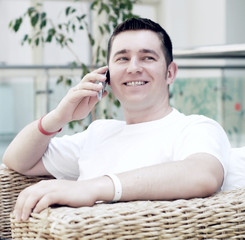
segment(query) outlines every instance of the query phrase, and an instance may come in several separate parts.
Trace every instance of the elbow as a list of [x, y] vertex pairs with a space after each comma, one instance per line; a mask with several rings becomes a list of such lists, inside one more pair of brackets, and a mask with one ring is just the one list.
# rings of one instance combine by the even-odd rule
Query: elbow
[[203, 179], [199, 179], [197, 182], [196, 188], [198, 189], [197, 192], [197, 197], [207, 197], [215, 193], [220, 190], [221, 187], [223, 182], [223, 175], [221, 176], [219, 176], [211, 174], [209, 176], [205, 176]]
[[2, 163], [9, 168], [11, 168], [9, 164], [10, 161], [9, 160], [8, 154], [5, 152], [2, 159]]
[[6, 151], [3, 156], [2, 161], [3, 164], [8, 168], [17, 172], [21, 174], [25, 174], [24, 169], [23, 171], [23, 166], [17, 163], [20, 161], [15, 161], [17, 158], [7, 151]]

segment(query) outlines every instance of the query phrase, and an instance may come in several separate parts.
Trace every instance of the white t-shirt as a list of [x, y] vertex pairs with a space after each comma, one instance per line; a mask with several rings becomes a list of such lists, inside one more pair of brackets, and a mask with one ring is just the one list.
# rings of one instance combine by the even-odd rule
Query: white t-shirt
[[86, 131], [70, 136], [56, 137], [52, 139], [46, 152], [43, 157], [43, 163], [47, 170], [56, 178], [75, 179], [79, 180], [92, 178], [110, 173], [117, 173], [147, 166], [166, 162], [182, 160], [193, 154], [205, 152], [213, 155], [220, 161], [226, 174], [230, 151], [230, 144], [226, 135], [222, 127], [215, 121], [203, 116], [197, 115], [186, 116], [174, 109], [171, 113], [162, 119], [136, 124], [127, 125], [124, 121], [114, 120], [98, 120], [93, 122]]

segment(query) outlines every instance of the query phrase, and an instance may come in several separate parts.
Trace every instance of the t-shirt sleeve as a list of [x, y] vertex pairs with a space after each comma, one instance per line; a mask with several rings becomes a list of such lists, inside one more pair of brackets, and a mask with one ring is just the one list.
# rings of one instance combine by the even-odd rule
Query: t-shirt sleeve
[[202, 119], [195, 119], [189, 124], [184, 129], [177, 141], [177, 143], [175, 146], [175, 159], [182, 160], [191, 155], [197, 153], [206, 153], [210, 154], [214, 156], [219, 160], [223, 167], [225, 176], [226, 176], [229, 163], [230, 150], [231, 148], [228, 138], [225, 132], [221, 126], [217, 122], [205, 117]]
[[67, 179], [74, 180], [78, 179], [79, 175], [79, 166], [78, 164], [81, 150], [85, 141], [86, 131], [84, 132], [75, 134], [71, 136], [56, 137], [52, 138], [46, 151], [42, 158], [43, 163], [48, 172], [56, 178], [59, 179]]

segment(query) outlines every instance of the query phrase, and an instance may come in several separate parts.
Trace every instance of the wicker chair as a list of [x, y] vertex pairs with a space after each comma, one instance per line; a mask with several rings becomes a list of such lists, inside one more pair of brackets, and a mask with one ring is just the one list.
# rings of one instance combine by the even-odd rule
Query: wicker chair
[[28, 221], [22, 222], [17, 222], [11, 214], [18, 193], [24, 188], [44, 178], [37, 177], [32, 178], [21, 175], [4, 167], [0, 167], [0, 197], [1, 201], [0, 208], [1, 215], [0, 220], [0, 238], [3, 239], [11, 238], [11, 227], [13, 239], [86, 239], [232, 239], [245, 239], [245, 189], [239, 189], [227, 192], [219, 193], [207, 198], [198, 198], [187, 200], [163, 201], [142, 201], [126, 202], [110, 204], [98, 204], [92, 207], [70, 208], [72, 207], [54, 207], [46, 209], [39, 214], [33, 214]]

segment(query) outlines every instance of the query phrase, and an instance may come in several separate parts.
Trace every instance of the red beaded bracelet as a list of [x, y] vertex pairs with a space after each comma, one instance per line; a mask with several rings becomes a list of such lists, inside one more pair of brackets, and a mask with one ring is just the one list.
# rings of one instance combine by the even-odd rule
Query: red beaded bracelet
[[42, 120], [44, 116], [42, 117], [41, 117], [38, 123], [38, 128], [41, 133], [48, 136], [51, 135], [53, 135], [61, 131], [62, 129], [61, 127], [58, 131], [52, 132], [48, 132], [43, 129], [42, 124]]

